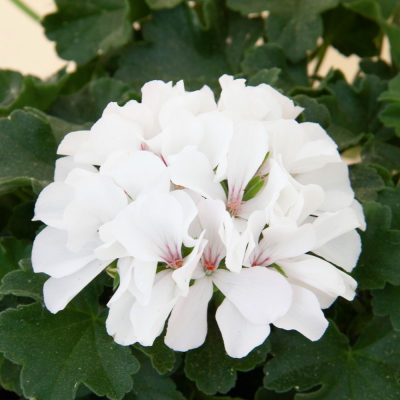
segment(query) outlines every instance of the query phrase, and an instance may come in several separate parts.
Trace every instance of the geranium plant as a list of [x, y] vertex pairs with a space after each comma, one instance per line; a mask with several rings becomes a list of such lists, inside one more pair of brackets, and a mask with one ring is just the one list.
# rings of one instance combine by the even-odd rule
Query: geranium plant
[[[108, 398], [112, 400], [294, 399], [359, 400], [397, 399], [400, 395], [400, 185], [400, 77], [400, 6], [396, 0], [321, 1], [267, 0], [210, 0], [185, 2], [177, 0], [56, 0], [58, 11], [40, 21], [61, 58], [76, 63], [73, 73], [64, 69], [45, 81], [13, 71], [0, 70], [0, 279], [0, 398], [59, 400]], [[361, 59], [355, 80], [349, 83], [340, 70], [332, 70], [324, 77], [318, 72], [330, 45], [346, 56], [357, 54]], [[379, 59], [384, 41], [390, 42], [391, 64]], [[34, 13], [18, 1], [23, 10], [35, 18]]]

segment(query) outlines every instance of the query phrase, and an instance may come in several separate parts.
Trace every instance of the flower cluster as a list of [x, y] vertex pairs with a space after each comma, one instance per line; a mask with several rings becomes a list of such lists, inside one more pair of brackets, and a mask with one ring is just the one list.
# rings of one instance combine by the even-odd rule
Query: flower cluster
[[107, 332], [121, 345], [140, 344], [150, 347], [167, 325], [165, 344], [176, 351], [186, 351], [203, 345], [207, 332], [207, 310], [214, 293], [218, 293], [219, 305], [215, 315], [228, 354], [232, 357], [242, 358], [267, 338], [271, 324], [286, 330], [295, 329], [314, 342], [322, 336], [328, 325], [322, 310], [330, 306], [338, 296], [353, 300], [357, 283], [348, 274], [356, 264], [361, 250], [361, 243], [356, 228], [365, 229], [363, 213], [350, 186], [347, 166], [341, 159], [335, 144], [318, 124], [296, 122], [302, 109], [269, 85], [245, 86], [245, 80], [224, 75], [220, 79], [222, 91], [218, 104], [208, 86], [193, 92], [185, 91], [183, 83], [148, 82], [142, 89], [142, 102], [131, 101], [121, 107], [111, 102], [90, 131], [70, 132], [59, 145], [58, 154], [66, 156], [57, 160], [54, 181], [42, 191], [36, 204], [35, 218], [48, 226], [39, 233], [34, 243], [32, 258], [34, 271], [51, 275], [43, 287], [46, 307], [54, 314], [59, 311], [104, 269], [119, 275], [119, 286], [108, 304]]

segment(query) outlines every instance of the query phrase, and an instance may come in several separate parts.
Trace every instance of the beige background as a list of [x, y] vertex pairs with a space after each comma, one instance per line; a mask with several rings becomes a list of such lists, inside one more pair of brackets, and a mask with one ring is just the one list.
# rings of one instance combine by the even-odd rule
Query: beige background
[[[0, 0], [0, 69], [10, 69], [19, 71], [24, 74], [29, 74], [37, 76], [43, 79], [48, 77], [55, 72], [66, 65], [67, 62], [59, 58], [56, 53], [54, 43], [48, 41], [40, 24], [26, 15], [16, 6], [9, 0]], [[348, 81], [352, 81], [358, 70], [359, 57], [354, 55], [350, 57], [344, 57], [334, 49], [330, 48], [327, 52], [324, 61], [319, 70], [319, 74], [324, 75], [328, 72], [331, 67], [341, 69], [345, 74]], [[56, 10], [56, 7], [53, 0], [25, 0], [25, 3], [41, 17]], [[390, 61], [388, 41], [385, 40], [381, 56], [385, 61]], [[311, 73], [315, 67], [315, 63], [310, 63], [309, 67]], [[69, 65], [69, 69], [73, 69], [73, 65]]]

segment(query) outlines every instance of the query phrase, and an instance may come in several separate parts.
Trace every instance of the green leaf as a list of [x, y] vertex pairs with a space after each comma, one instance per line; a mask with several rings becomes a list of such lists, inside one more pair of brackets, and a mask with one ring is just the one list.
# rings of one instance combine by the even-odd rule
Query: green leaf
[[288, 392], [282, 393], [276, 393], [275, 391], [266, 389], [266, 388], [261, 387], [256, 393], [255, 399], [253, 400], [293, 400], [294, 396], [294, 392], [293, 390]]
[[362, 252], [357, 265], [352, 274], [358, 283], [359, 289], [382, 289], [387, 281], [396, 285], [400, 285], [400, 265], [398, 261], [400, 257], [400, 231], [390, 230], [392, 216], [390, 208], [376, 203], [370, 203], [363, 206], [367, 225], [367, 230], [360, 233], [362, 241]]
[[129, 41], [132, 30], [132, 26], [129, 18], [131, 13], [130, 2], [123, 0], [102, 0], [94, 2], [87, 0], [56, 0], [58, 10], [55, 14], [48, 15], [43, 19], [42, 24], [44, 26], [46, 35], [50, 41], [57, 41], [56, 48], [57, 52], [60, 57], [66, 60], [74, 60], [80, 65], [84, 64], [97, 55], [124, 45]]
[[380, 51], [380, 42], [381, 30], [379, 25], [370, 19], [343, 7], [344, 6], [340, 6], [323, 14], [324, 30], [323, 37], [325, 42], [330, 44], [346, 56], [350, 56], [352, 54], [356, 54], [361, 57], [370, 57], [379, 55]]
[[12, 237], [4, 237], [0, 239], [0, 280], [9, 272], [14, 270], [19, 269], [19, 261], [24, 258], [30, 257], [31, 251], [31, 242], [27, 240], [18, 240]]
[[82, 88], [79, 92], [71, 94], [67, 96], [63, 96], [54, 101], [48, 112], [53, 116], [59, 118], [57, 121], [50, 118], [49, 122], [56, 131], [61, 130], [65, 132], [66, 128], [70, 129], [72, 127], [63, 127], [60, 119], [75, 124], [83, 124], [97, 121], [101, 116], [103, 111], [109, 102], [118, 102], [124, 100], [128, 100], [131, 93], [131, 88], [126, 84], [112, 78], [102, 78], [90, 82]]
[[282, 46], [289, 58], [293, 62], [297, 62], [305, 58], [307, 50], [314, 50], [318, 37], [322, 36], [323, 30], [322, 20], [320, 14], [325, 11], [338, 5], [338, 0], [306, 0], [293, 2], [292, 0], [228, 0], [228, 7], [238, 11], [245, 15], [252, 13], [259, 13], [266, 10], [270, 12], [266, 22], [269, 40]]
[[400, 286], [394, 286], [388, 283], [387, 283], [383, 289], [379, 290], [373, 290], [372, 292], [373, 298], [372, 303], [375, 315], [381, 316], [385, 316], [389, 315], [393, 326], [396, 330], [400, 330], [400, 310], [399, 306], [400, 302]]
[[57, 97], [68, 80], [68, 76], [64, 69], [46, 81], [42, 81], [38, 78], [31, 76], [24, 76], [18, 72], [9, 70], [0, 70], [0, 116], [6, 116], [13, 110], [27, 106], [34, 107], [43, 110], [47, 108], [51, 103]]
[[250, 78], [247, 82], [247, 86], [257, 86], [264, 83], [270, 85], [270, 86], [274, 86], [278, 79], [279, 75], [282, 71], [278, 68], [271, 68], [269, 69], [263, 69], [258, 72]]
[[[260, 18], [253, 18], [251, 19], [243, 17], [238, 13], [228, 10], [227, 15], [227, 22], [228, 26], [226, 35], [226, 54], [227, 60], [234, 75], [237, 74], [241, 71], [240, 64], [244, 57], [247, 50], [251, 48], [259, 38], [263, 36], [264, 31], [263, 20]], [[223, 35], [220, 40], [224, 40]]]
[[130, 83], [138, 90], [146, 82], [153, 79], [159, 79], [166, 82], [184, 80], [186, 86], [189, 90], [198, 89], [207, 84], [216, 90], [218, 86], [218, 78], [225, 73], [229, 73], [230, 69], [223, 54], [215, 49], [208, 33], [211, 26], [203, 27], [193, 9], [185, 4], [172, 9], [155, 12], [151, 20], [142, 26], [143, 36], [148, 44], [135, 45], [121, 58], [120, 67], [115, 74], [117, 78]]
[[38, 116], [48, 122], [52, 130], [53, 135], [58, 146], [62, 140], [65, 136], [67, 134], [74, 131], [85, 130], [90, 130], [93, 124], [92, 122], [87, 122], [81, 125], [75, 124], [53, 116], [47, 114], [34, 108], [26, 107], [25, 106], [24, 110], [32, 113]]
[[400, 110], [400, 74], [399, 74], [389, 82], [389, 90], [384, 92], [379, 96], [379, 100], [384, 101], [388, 103], [379, 115], [380, 120], [384, 123], [385, 126], [395, 128], [396, 134], [400, 137], [400, 118], [399, 114]]
[[375, 61], [374, 59], [365, 59], [361, 61], [360, 61], [359, 65], [361, 70], [362, 71], [366, 74], [374, 74], [381, 78], [382, 79], [386, 80], [390, 80], [392, 76], [389, 65], [385, 62], [384, 61], [379, 59]]
[[379, 192], [377, 200], [380, 204], [391, 207], [392, 216], [391, 229], [400, 230], [400, 184], [395, 188], [386, 188], [380, 192]]
[[391, 144], [379, 142], [370, 138], [364, 147], [361, 152], [361, 157], [364, 163], [371, 164], [376, 164], [380, 165], [384, 167], [390, 171], [396, 170], [400, 170], [400, 148]]
[[[262, 345], [256, 348], [247, 356], [241, 359], [235, 359], [228, 356], [225, 351], [222, 337], [215, 319], [215, 309], [214, 312], [209, 312], [208, 325], [208, 331], [205, 343], [197, 349], [191, 350], [186, 353], [185, 364], [185, 372], [187, 377], [195, 382], [198, 389], [209, 395], [213, 395], [218, 392], [224, 394], [234, 387], [237, 377], [237, 371], [248, 371], [253, 369], [256, 365], [261, 363], [265, 360], [269, 350], [269, 342], [267, 341]], [[214, 307], [210, 303], [210, 308]]]
[[376, 200], [378, 195], [377, 192], [385, 188], [385, 183], [381, 176], [378, 173], [376, 169], [361, 164], [357, 164], [349, 167], [349, 173], [350, 177], [351, 185], [355, 193], [356, 198], [362, 203], [372, 202]]
[[25, 202], [20, 204], [14, 208], [8, 224], [9, 231], [12, 235], [18, 239], [27, 239], [34, 240], [37, 230], [41, 224], [41, 221], [31, 221], [34, 215], [34, 208], [35, 204], [34, 200], [29, 202]]
[[99, 396], [105, 395], [112, 400], [118, 400], [132, 388], [132, 379], [130, 375], [136, 372], [139, 366], [137, 361], [131, 354], [129, 348], [118, 346], [105, 331], [105, 313], [97, 314], [98, 306], [97, 298], [98, 294], [93, 283], [73, 300], [66, 309], [54, 315], [51, 314], [38, 303], [7, 310], [0, 315], [0, 349], [8, 359], [23, 366], [21, 382], [25, 397], [43, 400], [73, 400], [79, 383], [83, 382], [92, 391]]
[[302, 94], [300, 94], [293, 97], [293, 100], [299, 105], [305, 109], [302, 114], [305, 122], [312, 122], [317, 123], [323, 127], [324, 129], [328, 128], [331, 122], [330, 114], [327, 108], [322, 104], [318, 104], [318, 102], [314, 99]]
[[265, 374], [264, 383], [267, 388], [282, 392], [295, 388], [301, 392], [322, 385], [310, 393], [296, 395], [294, 399], [332, 400], [336, 399], [357, 400], [396, 400], [400, 393], [400, 386], [398, 380], [400, 372], [400, 335], [394, 331], [388, 319], [376, 317], [364, 331], [354, 346], [350, 348], [348, 339], [339, 331], [332, 320], [327, 331], [319, 341], [313, 343], [297, 332], [280, 330], [271, 334], [271, 340], [273, 359], [267, 363], [264, 370]]
[[0, 186], [11, 185], [26, 185], [31, 184], [35, 192], [39, 192], [41, 188], [53, 180], [55, 160], [56, 160], [56, 143], [50, 125], [45, 121], [33, 113], [16, 110], [7, 118], [0, 118]]
[[146, 2], [149, 6], [151, 8], [156, 10], [158, 9], [169, 8], [173, 8], [175, 7], [183, 1], [184, 0], [146, 0]]
[[21, 366], [13, 363], [8, 360], [0, 353], [0, 386], [7, 390], [15, 392], [20, 396], [22, 396], [22, 390], [20, 384]]
[[175, 355], [172, 349], [166, 346], [164, 342], [164, 334], [159, 335], [153, 343], [153, 346], [149, 347], [142, 346], [138, 343], [133, 346], [145, 354], [150, 358], [152, 365], [157, 371], [159, 374], [163, 374], [173, 369], [175, 361]]
[[[43, 286], [49, 277], [42, 273], [34, 273], [31, 267], [30, 270], [17, 270], [7, 273], [2, 280], [2, 283], [0, 287], [0, 294], [6, 295], [11, 294], [18, 296], [32, 298], [44, 305], [43, 292]], [[30, 262], [30, 259], [26, 260]]]
[[363, 134], [373, 133], [377, 132], [383, 127], [377, 116], [383, 105], [377, 101], [377, 97], [386, 89], [387, 85], [386, 81], [381, 81], [377, 75], [367, 75], [358, 81], [356, 86], [351, 86], [343, 79], [328, 84], [328, 89], [333, 92], [334, 96], [330, 95], [324, 95], [318, 98], [318, 102], [325, 105], [331, 113], [331, 124], [327, 131], [338, 145], [340, 150], [344, 150], [349, 147], [359, 144], [364, 138]]
[[124, 400], [186, 400], [180, 392], [176, 390], [176, 386], [171, 378], [159, 375], [157, 371], [153, 369], [151, 360], [142, 354], [136, 351], [134, 354], [140, 362], [140, 369], [133, 379], [133, 387], [131, 392], [124, 397]]
[[256, 81], [260, 79], [261, 70], [279, 68], [281, 70], [278, 75], [276, 69], [275, 69], [272, 77], [278, 76], [274, 83], [274, 86], [281, 89], [285, 92], [289, 92], [294, 87], [299, 84], [297, 76], [293, 75], [293, 71], [290, 71], [288, 63], [286, 60], [285, 54], [281, 46], [273, 43], [267, 43], [249, 50], [241, 64], [242, 69], [245, 74], [250, 77], [250, 81], [254, 80]]

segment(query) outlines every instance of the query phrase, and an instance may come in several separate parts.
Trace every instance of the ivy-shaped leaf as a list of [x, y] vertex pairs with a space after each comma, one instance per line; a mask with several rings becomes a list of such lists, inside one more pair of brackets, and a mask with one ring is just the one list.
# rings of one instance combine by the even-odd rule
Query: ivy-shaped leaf
[[293, 97], [293, 100], [299, 105], [305, 109], [302, 114], [305, 122], [310, 122], [317, 123], [326, 129], [330, 126], [331, 120], [330, 114], [327, 108], [322, 104], [320, 104], [314, 99], [302, 94], [300, 94]]
[[228, 0], [228, 6], [233, 9], [239, 11], [244, 15], [252, 13], [259, 13], [266, 10], [270, 12], [266, 23], [269, 40], [282, 46], [289, 58], [293, 62], [298, 62], [306, 57], [306, 52], [315, 48], [318, 37], [322, 36], [323, 28], [321, 13], [338, 5], [339, 0], [306, 0], [293, 2], [292, 0]]
[[384, 92], [380, 95], [379, 100], [387, 102], [385, 108], [380, 112], [379, 117], [385, 126], [395, 128], [396, 134], [400, 137], [400, 74], [399, 74], [389, 82], [389, 90]]
[[348, 57], [352, 54], [356, 54], [361, 57], [370, 57], [379, 55], [381, 45], [380, 41], [382, 33], [379, 24], [365, 17], [342, 6], [336, 8], [328, 11], [323, 14], [324, 30], [323, 36], [325, 44], [330, 44]]
[[8, 229], [11, 234], [18, 239], [28, 239], [33, 241], [36, 235], [37, 230], [42, 223], [39, 221], [31, 221], [34, 215], [34, 211], [35, 201], [28, 201], [20, 204], [14, 207], [13, 211], [8, 223]]
[[31, 76], [24, 76], [18, 72], [9, 70], [0, 70], [0, 116], [6, 116], [13, 110], [27, 106], [34, 107], [43, 110], [47, 108], [57, 97], [68, 80], [68, 76], [64, 69], [48, 80], [43, 82], [38, 78]]
[[357, 164], [349, 167], [349, 172], [351, 185], [355, 193], [356, 198], [362, 203], [372, 202], [376, 200], [378, 196], [377, 192], [385, 188], [386, 186], [384, 181], [378, 173], [376, 169], [361, 164]]
[[143, 24], [142, 29], [145, 43], [135, 44], [120, 58], [120, 67], [116, 72], [115, 77], [131, 84], [138, 91], [145, 82], [155, 79], [159, 79], [166, 82], [184, 80], [185, 86], [188, 90], [200, 89], [204, 84], [209, 86], [218, 94], [220, 90], [218, 80], [221, 75], [237, 73], [240, 62], [246, 49], [251, 46], [262, 33], [261, 21], [257, 19], [250, 21], [234, 13], [229, 13], [226, 19], [222, 5], [220, 0], [206, 0], [202, 6], [203, 23], [199, 18], [195, 10], [184, 4], [170, 10], [163, 10], [154, 13], [151, 20]]
[[393, 326], [396, 330], [400, 330], [400, 286], [395, 286], [387, 283], [383, 289], [377, 290], [372, 291], [373, 298], [372, 303], [375, 315], [382, 316], [389, 315]]
[[396, 170], [400, 170], [400, 148], [396, 146], [389, 143], [383, 143], [374, 139], [373, 137], [369, 137], [367, 142], [361, 152], [361, 158], [365, 164], [376, 164], [382, 166], [390, 171]]
[[364, 210], [367, 226], [367, 230], [360, 233], [362, 241], [362, 250], [357, 266], [352, 274], [358, 283], [359, 289], [382, 289], [387, 281], [395, 285], [400, 285], [400, 265], [398, 260], [400, 259], [400, 231], [390, 230], [391, 224], [391, 211], [389, 207], [381, 205], [377, 203], [369, 203], [364, 206]]
[[130, 39], [132, 30], [131, 19], [133, 13], [133, 21], [145, 15], [146, 12], [141, 0], [130, 1], [126, 0], [102, 0], [93, 2], [89, 0], [56, 0], [58, 11], [45, 17], [42, 22], [48, 39], [57, 42], [56, 49], [59, 56], [66, 60], [75, 60], [79, 65], [84, 64], [97, 55], [126, 44]]
[[[205, 343], [197, 349], [191, 350], [187, 352], [185, 360], [185, 373], [188, 378], [195, 381], [198, 389], [209, 395], [213, 395], [218, 392], [224, 394], [234, 387], [237, 377], [237, 371], [249, 371], [265, 360], [270, 347], [268, 341], [256, 348], [245, 357], [241, 359], [236, 359], [229, 357], [225, 351], [222, 337], [215, 319], [215, 309], [214, 312], [209, 312], [208, 325], [208, 331]], [[212, 310], [213, 305], [209, 304]]]
[[128, 348], [119, 346], [107, 334], [105, 328], [105, 312], [98, 314], [98, 293], [93, 283], [73, 300], [66, 309], [54, 315], [50, 313], [38, 303], [7, 310], [0, 315], [0, 349], [9, 360], [22, 365], [21, 385], [26, 397], [41, 400], [73, 400], [78, 384], [82, 382], [100, 397], [105, 395], [111, 400], [120, 400], [132, 387], [131, 375], [138, 371], [139, 364]]
[[0, 186], [11, 185], [27, 185], [31, 184], [35, 192], [39, 192], [41, 188], [53, 180], [55, 160], [56, 160], [56, 143], [50, 125], [43, 119], [31, 112], [25, 112], [17, 109], [6, 118], [0, 118]]
[[368, 75], [357, 82], [357, 86], [350, 86], [344, 79], [340, 79], [334, 82], [329, 83], [327, 87], [334, 95], [324, 95], [318, 98], [318, 102], [325, 105], [331, 113], [331, 124], [327, 131], [338, 145], [340, 150], [344, 150], [351, 146], [357, 145], [363, 138], [362, 134], [375, 133], [382, 129], [382, 125], [378, 118], [378, 114], [383, 105], [377, 101], [377, 97], [386, 89], [387, 83], [381, 80], [375, 75]]
[[22, 396], [22, 390], [20, 384], [21, 366], [13, 363], [5, 358], [1, 353], [0, 355], [0, 386], [7, 390], [15, 392], [20, 396]]
[[[274, 83], [274, 86], [281, 89], [286, 93], [287, 93], [293, 88], [298, 85], [307, 85], [307, 77], [306, 68], [302, 69], [300, 64], [300, 69], [291, 70], [284, 53], [283, 48], [279, 45], [272, 43], [267, 43], [249, 50], [241, 64], [243, 72], [246, 76], [250, 77], [250, 81], [257, 78], [255, 77], [264, 69], [270, 70], [276, 67], [280, 69], [278, 76]], [[250, 85], [255, 85], [255, 83], [247, 83]]]
[[5, 275], [0, 286], [0, 294], [6, 295], [11, 294], [24, 297], [30, 297], [44, 305], [43, 292], [43, 286], [49, 277], [45, 274], [41, 273], [34, 273], [32, 267], [30, 259], [24, 259], [19, 262], [21, 269], [15, 270], [10, 272]]
[[152, 366], [152, 363], [148, 357], [136, 350], [134, 353], [137, 358], [140, 362], [140, 370], [133, 378], [133, 386], [132, 391], [125, 396], [123, 400], [185, 400], [184, 396], [176, 389], [176, 385], [170, 377], [161, 376]]
[[79, 91], [69, 95], [60, 97], [52, 103], [51, 107], [46, 112], [59, 119], [56, 121], [49, 118], [49, 122], [53, 129], [62, 129], [62, 121], [66, 121], [73, 124], [83, 124], [97, 121], [101, 116], [103, 111], [109, 102], [115, 102], [126, 101], [134, 97], [138, 98], [138, 95], [132, 91], [128, 85], [113, 78], [101, 78], [90, 82]]
[[398, 184], [396, 188], [386, 188], [380, 192], [379, 191], [377, 201], [383, 205], [390, 206], [392, 214], [392, 218], [391, 229], [400, 230], [400, 185]]
[[155, 368], [159, 374], [163, 374], [173, 369], [175, 361], [175, 355], [173, 350], [166, 346], [164, 342], [164, 338], [165, 334], [161, 334], [161, 335], [157, 337], [152, 346], [148, 347], [142, 346], [138, 343], [134, 345], [137, 349], [141, 351], [149, 357], [151, 361], [153, 368]]
[[24, 258], [30, 257], [31, 251], [31, 242], [27, 240], [18, 240], [12, 237], [4, 237], [0, 239], [0, 281], [8, 272], [19, 269], [19, 261]]
[[335, 400], [341, 399], [352, 400], [394, 400], [399, 398], [400, 392], [399, 378], [400, 374], [400, 334], [394, 331], [388, 319], [376, 317], [364, 331], [354, 346], [350, 348], [348, 338], [340, 333], [332, 320], [327, 331], [319, 341], [313, 343], [297, 332], [280, 330], [271, 335], [271, 340], [273, 359], [267, 363], [264, 370], [265, 374], [264, 383], [267, 388], [282, 392], [295, 388], [299, 391], [305, 391], [315, 387], [315, 390], [306, 394], [297, 394], [294, 399]]

